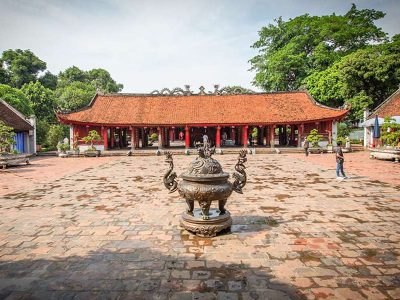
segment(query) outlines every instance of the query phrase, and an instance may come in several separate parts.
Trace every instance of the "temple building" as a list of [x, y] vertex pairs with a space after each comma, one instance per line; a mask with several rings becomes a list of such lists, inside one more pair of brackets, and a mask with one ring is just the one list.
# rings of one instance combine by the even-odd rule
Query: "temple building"
[[88, 106], [72, 112], [56, 112], [59, 121], [70, 126], [71, 145], [74, 141], [84, 148], [88, 146], [81, 140], [91, 130], [96, 130], [103, 139], [97, 142], [96, 149], [103, 150], [129, 147], [134, 150], [151, 146], [152, 142], [149, 138], [153, 133], [157, 133], [157, 148], [165, 148], [180, 145], [190, 149], [197, 142], [202, 142], [205, 134], [211, 144], [217, 148], [233, 146], [253, 147], [263, 147], [288, 146], [299, 147], [310, 131], [315, 128], [323, 135], [326, 144], [335, 142], [337, 130], [337, 122], [344, 118], [348, 112], [348, 109], [326, 107], [318, 103], [305, 91], [264, 93], [244, 92], [237, 90], [230, 93], [223, 89], [219, 91], [217, 85], [214, 92], [205, 92], [202, 86], [199, 94], [193, 94], [186, 85], [186, 90], [180, 89], [155, 91], [149, 94], [96, 94]]

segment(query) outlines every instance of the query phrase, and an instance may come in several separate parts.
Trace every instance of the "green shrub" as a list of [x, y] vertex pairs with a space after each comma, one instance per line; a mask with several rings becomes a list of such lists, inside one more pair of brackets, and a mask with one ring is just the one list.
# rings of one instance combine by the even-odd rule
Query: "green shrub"
[[323, 137], [322, 135], [318, 134], [318, 130], [316, 129], [312, 129], [314, 130], [311, 130], [309, 135], [308, 135], [306, 139], [312, 144], [312, 147], [318, 147], [319, 145], [318, 146], [319, 141], [321, 141]]
[[51, 125], [49, 128], [49, 130], [46, 139], [46, 144], [48, 147], [49, 148], [53, 150], [57, 148], [58, 143], [63, 141], [64, 135], [64, 130], [63, 126], [59, 125]]
[[10, 151], [11, 146], [15, 144], [15, 140], [14, 139], [15, 133], [13, 132], [13, 128], [6, 125], [5, 124], [3, 121], [0, 121], [0, 152], [6, 151]]
[[384, 122], [381, 127], [381, 139], [384, 144], [390, 146], [397, 146], [400, 141], [400, 124], [397, 124], [394, 119], [388, 117], [384, 119]]
[[157, 141], [158, 141], [158, 134], [156, 133], [152, 133], [150, 136], [150, 140], [154, 142]]
[[344, 137], [337, 137], [336, 142], [341, 142], [341, 143], [343, 146], [346, 145], [346, 138]]
[[63, 143], [59, 142], [57, 146], [58, 151], [64, 153], [68, 150], [70, 149], [70, 147], [68, 143]]
[[82, 140], [86, 142], [84, 143], [89, 143], [90, 141], [90, 145], [89, 150], [96, 150], [96, 149], [93, 145], [93, 141], [101, 140], [101, 138], [97, 131], [95, 130], [91, 130], [86, 137], [83, 137]]

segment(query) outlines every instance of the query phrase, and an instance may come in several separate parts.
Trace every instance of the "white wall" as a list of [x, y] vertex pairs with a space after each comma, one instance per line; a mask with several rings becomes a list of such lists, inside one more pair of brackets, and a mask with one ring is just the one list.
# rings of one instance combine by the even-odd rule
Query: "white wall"
[[[80, 145], [78, 146], [80, 151], [82, 151], [89, 150], [87, 149], [91, 146], [89, 145]], [[95, 145], [93, 146], [97, 149], [95, 150], [98, 150], [104, 151], [104, 145]]]
[[337, 146], [337, 132], [338, 134], [337, 125], [338, 123], [334, 121], [332, 124], [332, 144], [333, 146]]

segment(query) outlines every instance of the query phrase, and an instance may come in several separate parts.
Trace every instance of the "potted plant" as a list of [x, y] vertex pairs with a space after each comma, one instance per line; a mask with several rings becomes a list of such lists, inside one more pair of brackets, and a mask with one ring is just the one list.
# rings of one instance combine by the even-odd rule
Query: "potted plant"
[[4, 169], [10, 165], [15, 165], [20, 163], [24, 163], [29, 164], [29, 156], [31, 155], [25, 154], [19, 154], [16, 149], [11, 149], [15, 142], [14, 138], [15, 134], [12, 127], [7, 126], [3, 121], [0, 121], [0, 166]]
[[322, 140], [323, 136], [319, 134], [317, 129], [312, 129], [306, 139], [311, 143], [311, 147], [309, 149], [309, 153], [320, 153], [324, 152], [322, 148], [319, 146], [319, 142]]
[[376, 149], [371, 149], [370, 156], [372, 158], [380, 159], [385, 160], [393, 160], [396, 162], [400, 162], [400, 124], [397, 124], [394, 119], [388, 117], [384, 119], [384, 122], [381, 127], [381, 139], [385, 147], [374, 148]]
[[63, 158], [68, 157], [67, 150], [69, 150], [70, 147], [68, 143], [63, 142], [59, 142], [57, 145], [57, 148], [59, 152], [58, 156]]
[[101, 140], [101, 138], [97, 131], [95, 130], [91, 130], [86, 137], [83, 137], [83, 141], [85, 141], [85, 143], [90, 143], [90, 147], [85, 151], [85, 156], [93, 157], [97, 157], [100, 156], [100, 150], [98, 150], [94, 147], [93, 142], [96, 141]]

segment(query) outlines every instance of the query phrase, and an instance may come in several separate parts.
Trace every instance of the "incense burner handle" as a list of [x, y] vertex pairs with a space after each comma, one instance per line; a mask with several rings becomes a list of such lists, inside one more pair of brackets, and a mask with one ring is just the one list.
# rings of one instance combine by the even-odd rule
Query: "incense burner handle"
[[232, 185], [234, 191], [241, 194], [243, 193], [242, 189], [246, 184], [247, 180], [247, 176], [245, 170], [246, 168], [244, 164], [247, 160], [246, 155], [248, 154], [247, 153], [246, 149], [242, 149], [239, 153], [237, 165], [236, 163], [235, 168], [236, 172], [233, 173], [233, 178], [235, 179]]
[[176, 174], [173, 170], [174, 166], [173, 162], [172, 153], [168, 151], [166, 151], [165, 154], [166, 157], [165, 162], [169, 163], [169, 168], [165, 174], [164, 175], [163, 181], [165, 186], [169, 191], [171, 193], [175, 192], [178, 188], [178, 183], [176, 180], [177, 175]]

